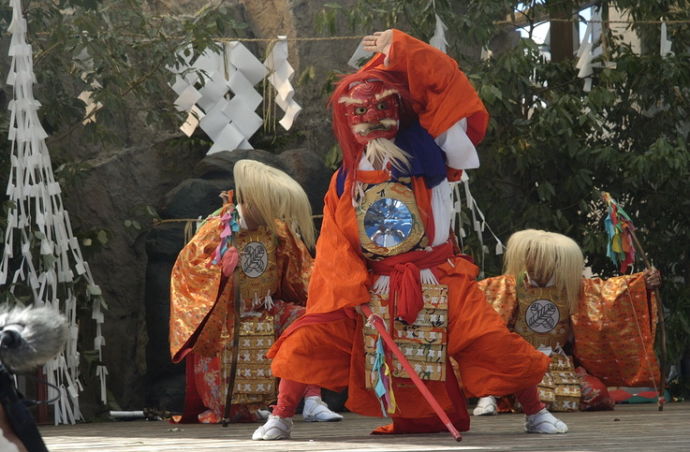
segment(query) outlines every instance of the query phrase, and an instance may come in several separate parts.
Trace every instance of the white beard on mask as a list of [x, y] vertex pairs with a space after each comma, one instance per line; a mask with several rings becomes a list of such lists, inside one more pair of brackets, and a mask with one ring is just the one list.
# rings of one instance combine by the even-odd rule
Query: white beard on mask
[[359, 170], [384, 170], [389, 168], [389, 164], [400, 171], [404, 172], [410, 168], [409, 160], [411, 156], [400, 148], [392, 141], [386, 138], [377, 138], [368, 142], [364, 155], [359, 165]]

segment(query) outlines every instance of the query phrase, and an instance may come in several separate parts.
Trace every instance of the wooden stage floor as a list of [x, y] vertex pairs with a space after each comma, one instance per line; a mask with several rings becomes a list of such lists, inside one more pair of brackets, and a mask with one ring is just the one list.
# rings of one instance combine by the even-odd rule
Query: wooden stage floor
[[396, 452], [419, 451], [557, 451], [580, 452], [600, 451], [633, 452], [690, 451], [690, 402], [667, 404], [663, 412], [658, 412], [655, 404], [618, 405], [615, 411], [560, 413], [560, 417], [569, 425], [570, 433], [550, 436], [522, 433], [523, 415], [507, 414], [489, 417], [472, 418], [472, 430], [463, 434], [463, 442], [454, 442], [449, 434], [376, 436], [368, 434], [372, 428], [386, 423], [386, 419], [368, 418], [345, 412], [345, 421], [337, 423], [304, 423], [297, 414], [291, 441], [251, 442], [250, 435], [259, 424], [233, 424], [225, 428], [219, 425], [172, 425], [163, 421], [126, 421], [82, 424], [71, 426], [42, 426], [41, 431], [50, 451], [116, 451], [121, 452], [176, 451], [291, 451]]

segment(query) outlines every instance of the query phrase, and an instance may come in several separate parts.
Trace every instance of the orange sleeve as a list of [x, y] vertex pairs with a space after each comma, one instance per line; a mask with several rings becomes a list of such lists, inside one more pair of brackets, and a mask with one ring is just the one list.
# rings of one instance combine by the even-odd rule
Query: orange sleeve
[[415, 104], [415, 110], [419, 117], [421, 125], [434, 137], [439, 136], [459, 120], [466, 118], [468, 123], [467, 135], [475, 145], [483, 139], [488, 125], [489, 115], [478, 95], [465, 74], [461, 71], [454, 59], [435, 48], [394, 28], [393, 37], [387, 65], [383, 64], [385, 56], [377, 53], [362, 69], [374, 68], [398, 73], [402, 76], [408, 87]]
[[307, 290], [312, 270], [313, 260], [308, 250], [302, 240], [293, 233], [285, 222], [276, 219], [276, 230], [278, 241], [278, 245], [276, 248], [276, 259], [280, 274], [280, 282], [278, 298], [304, 306], [307, 299]]
[[510, 275], [501, 275], [499, 276], [485, 279], [478, 282], [478, 287], [484, 294], [488, 302], [501, 317], [506, 325], [512, 329], [514, 322], [514, 316], [517, 305], [517, 299], [515, 278]]
[[572, 317], [573, 332], [575, 337], [574, 355], [587, 371], [611, 386], [646, 386], [659, 381], [659, 365], [654, 351], [654, 347], [657, 319], [656, 298], [647, 294], [643, 273], [605, 279], [583, 279], [583, 293], [577, 311]]
[[180, 252], [172, 270], [170, 285], [170, 323], [169, 335], [171, 356], [176, 357], [210, 311], [217, 299], [221, 280], [221, 271], [220, 266], [211, 263], [214, 251], [220, 240], [220, 217], [212, 217], [205, 222], [187, 245]]
[[353, 307], [368, 301], [369, 297], [367, 282], [369, 276], [365, 261], [358, 248], [359, 241], [356, 219], [350, 196], [351, 182], [347, 179], [342, 197], [338, 197], [336, 189], [338, 173], [335, 173], [325, 198], [324, 213], [321, 230], [316, 247], [316, 256], [312, 275], [309, 286], [309, 294], [307, 304], [307, 313], [327, 313], [346, 307]]

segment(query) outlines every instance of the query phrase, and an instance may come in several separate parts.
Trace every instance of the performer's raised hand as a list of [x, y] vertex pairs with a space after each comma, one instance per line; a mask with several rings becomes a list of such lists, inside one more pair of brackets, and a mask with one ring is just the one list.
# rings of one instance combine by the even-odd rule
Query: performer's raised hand
[[380, 32], [376, 32], [371, 35], [365, 36], [362, 41], [363, 49], [367, 51], [383, 53], [386, 57], [386, 63], [388, 59], [389, 52], [393, 39], [393, 31], [390, 29]]
[[[368, 316], [364, 313], [362, 309], [362, 305], [359, 305], [355, 306], [355, 311], [365, 317], [366, 317], [367, 321], [366, 324], [373, 327], [373, 323], [376, 316], [377, 317], [373, 312], [369, 315]], [[369, 304], [367, 303], [363, 303], [363, 305], [369, 306]]]
[[661, 279], [660, 272], [655, 268], [649, 268], [644, 270], [643, 274], [644, 274], [646, 286], [647, 290], [655, 290], [661, 286]]

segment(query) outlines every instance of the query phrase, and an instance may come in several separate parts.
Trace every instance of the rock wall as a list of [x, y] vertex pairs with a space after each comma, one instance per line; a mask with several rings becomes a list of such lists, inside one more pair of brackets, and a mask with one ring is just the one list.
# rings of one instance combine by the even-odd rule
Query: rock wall
[[[125, 221], [136, 221], [145, 227], [152, 222], [146, 211], [146, 206], [157, 206], [169, 190], [186, 177], [188, 171], [204, 154], [198, 150], [171, 148], [167, 141], [156, 144], [128, 149], [106, 158], [84, 162], [88, 168], [73, 186], [62, 187], [67, 197], [65, 204], [77, 233], [97, 229], [108, 230], [109, 240], [100, 251], [92, 252], [89, 247], [82, 247], [95, 279], [100, 286], [107, 304], [103, 333], [106, 343], [102, 353], [109, 370], [108, 386], [113, 402], [125, 408], [142, 407], [144, 390], [144, 377], [146, 373], [145, 349], [147, 337], [144, 309], [144, 277], [147, 265], [147, 256], [145, 248], [145, 231], [126, 226]], [[83, 350], [91, 350], [93, 337], [89, 313], [85, 312], [80, 321], [80, 341]], [[88, 390], [82, 398], [82, 406], [88, 417], [98, 409], [96, 392]], [[87, 373], [83, 379], [87, 389], [98, 382], [89, 378]]]

